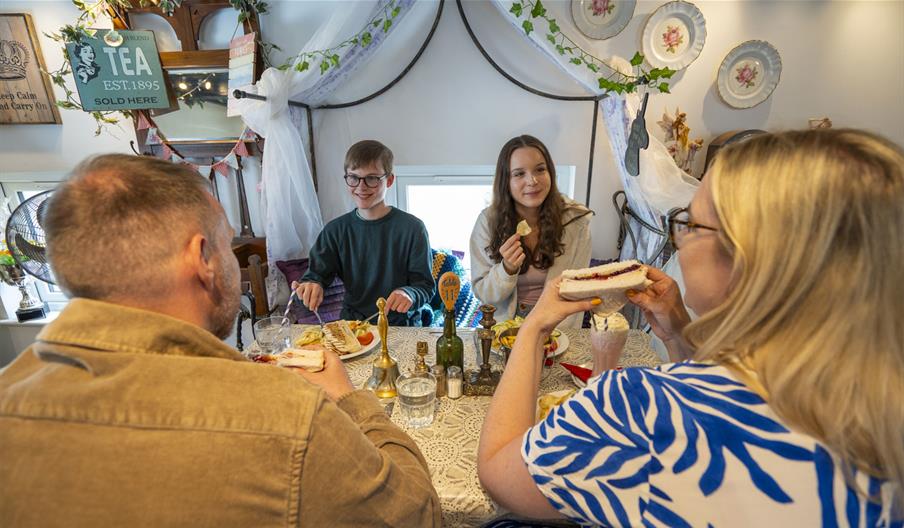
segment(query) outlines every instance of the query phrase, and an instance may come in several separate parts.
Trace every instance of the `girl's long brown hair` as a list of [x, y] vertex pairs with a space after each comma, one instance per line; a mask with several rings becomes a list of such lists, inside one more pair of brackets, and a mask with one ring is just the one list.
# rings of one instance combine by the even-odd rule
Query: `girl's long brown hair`
[[526, 257], [521, 272], [525, 272], [529, 266], [533, 265], [539, 269], [549, 269], [557, 257], [564, 253], [564, 245], [562, 241], [564, 230], [562, 218], [566, 205], [557, 188], [555, 167], [548, 150], [540, 140], [530, 135], [522, 135], [511, 139], [502, 147], [497, 162], [493, 190], [493, 195], [488, 219], [491, 236], [490, 243], [486, 250], [491, 259], [498, 263], [503, 259], [498, 249], [515, 232], [517, 223], [521, 220], [515, 208], [515, 202], [510, 191], [510, 162], [513, 152], [520, 148], [531, 147], [536, 149], [543, 155], [551, 181], [548, 195], [540, 207], [539, 218], [539, 226], [540, 232], [538, 246], [533, 252], [524, 247]]

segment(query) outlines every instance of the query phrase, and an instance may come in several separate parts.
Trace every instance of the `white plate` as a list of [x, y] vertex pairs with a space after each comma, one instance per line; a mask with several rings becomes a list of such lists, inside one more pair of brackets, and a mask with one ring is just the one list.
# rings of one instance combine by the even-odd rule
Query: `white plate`
[[718, 93], [725, 103], [736, 108], [751, 108], [765, 101], [771, 94], [779, 83], [782, 67], [780, 55], [772, 45], [765, 41], [752, 40], [742, 43], [727, 54], [720, 65], [717, 78]]
[[676, 70], [680, 70], [690, 65], [699, 55], [705, 43], [706, 33], [705, 19], [700, 11], [694, 4], [678, 0], [664, 4], [650, 15], [643, 30], [642, 47], [647, 63], [658, 68], [666, 67]]
[[[356, 352], [339, 356], [343, 361], [353, 359], [368, 353], [380, 344], [380, 337], [377, 329], [374, 325], [370, 330], [371, 335], [373, 335], [374, 339], [360, 350]], [[293, 337], [293, 343], [300, 335]]]
[[370, 329], [370, 334], [374, 337], [372, 341], [367, 345], [363, 347], [360, 351], [352, 353], [338, 356], [344, 361], [352, 359], [364, 355], [368, 353], [375, 348], [380, 344], [380, 339], [378, 331], [376, 327]]
[[570, 344], [570, 340], [566, 334], [562, 333], [557, 337], [558, 345], [556, 350], [552, 354], [547, 356], [547, 358], [552, 358], [557, 357], [563, 354], [568, 348]]
[[627, 25], [634, 13], [636, 0], [572, 0], [571, 9], [574, 22], [580, 31], [589, 38], [604, 40], [610, 38], [621, 32]]

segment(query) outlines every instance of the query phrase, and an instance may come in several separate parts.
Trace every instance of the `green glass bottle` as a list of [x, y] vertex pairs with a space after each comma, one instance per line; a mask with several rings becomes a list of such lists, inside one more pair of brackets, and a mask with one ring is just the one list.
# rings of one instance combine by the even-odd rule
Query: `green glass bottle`
[[463, 371], [463, 342], [461, 338], [457, 336], [455, 324], [455, 311], [446, 309], [444, 312], [444, 330], [442, 336], [438, 338], [436, 345], [436, 354], [437, 362], [443, 364], [446, 370], [453, 365], [458, 366]]

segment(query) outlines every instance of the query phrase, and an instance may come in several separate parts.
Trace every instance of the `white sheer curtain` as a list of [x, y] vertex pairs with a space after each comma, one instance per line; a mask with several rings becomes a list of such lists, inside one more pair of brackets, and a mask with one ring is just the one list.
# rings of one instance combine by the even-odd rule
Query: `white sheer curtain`
[[[651, 135], [649, 148], [640, 151], [640, 174], [636, 177], [629, 175], [624, 166], [624, 157], [630, 125], [639, 107], [639, 98], [635, 93], [622, 96], [612, 94], [601, 102], [601, 111], [608, 133], [616, 167], [626, 193], [629, 207], [646, 222], [655, 226], [661, 226], [660, 216], [666, 214], [672, 207], [687, 206], [699, 183], [678, 168], [661, 141]], [[567, 58], [559, 54], [554, 47], [545, 37], [545, 26], [526, 35], [521, 26], [522, 19], [515, 18], [509, 11], [513, 0], [492, 0], [501, 13], [510, 22], [517, 33], [532, 43], [537, 49], [569, 75], [584, 86], [590, 93], [599, 94], [597, 75], [585, 67], [569, 64]], [[634, 258], [662, 267], [661, 258], [651, 262], [664, 238], [642, 227], [632, 218], [628, 224], [638, 238], [636, 251], [628, 238], [622, 249], [620, 259]], [[609, 63], [627, 74], [630, 65], [626, 60], [614, 57]]]
[[[316, 62], [306, 71], [298, 72], [292, 67], [285, 71], [272, 68], [266, 70], [256, 85], [245, 88], [248, 92], [266, 96], [266, 101], [239, 99], [238, 107], [245, 124], [266, 139], [262, 163], [260, 202], [267, 240], [268, 262], [306, 257], [323, 226], [323, 222], [305, 145], [289, 110], [288, 100], [298, 100], [315, 107], [324, 101], [349, 75], [378, 49], [388, 35], [379, 28], [372, 28], [373, 40], [368, 47], [353, 46], [339, 51], [341, 66], [322, 75]], [[355, 9], [337, 8], [305, 45], [302, 51], [311, 51], [329, 48], [356, 34], [373, 16], [382, 11], [383, 1], [360, 1]], [[268, 275], [268, 289], [271, 299], [285, 298], [288, 291], [281, 274], [274, 271]], [[401, 10], [389, 31], [396, 27], [414, 0], [402, 0], [396, 4]]]

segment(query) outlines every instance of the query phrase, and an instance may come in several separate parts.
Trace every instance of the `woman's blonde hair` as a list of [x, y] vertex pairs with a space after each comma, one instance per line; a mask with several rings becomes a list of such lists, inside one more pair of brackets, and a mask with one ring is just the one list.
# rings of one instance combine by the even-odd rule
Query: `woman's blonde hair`
[[855, 130], [840, 129], [786, 132], [761, 136], [721, 151], [707, 175], [711, 180], [714, 206], [722, 225], [722, 237], [733, 259], [732, 291], [725, 302], [686, 328], [686, 337], [698, 349], [694, 358], [750, 367], [768, 396], [769, 405], [787, 424], [820, 440], [850, 466], [897, 483], [896, 502], [900, 506], [904, 476], [904, 276], [904, 154], [899, 147], [874, 134]]

